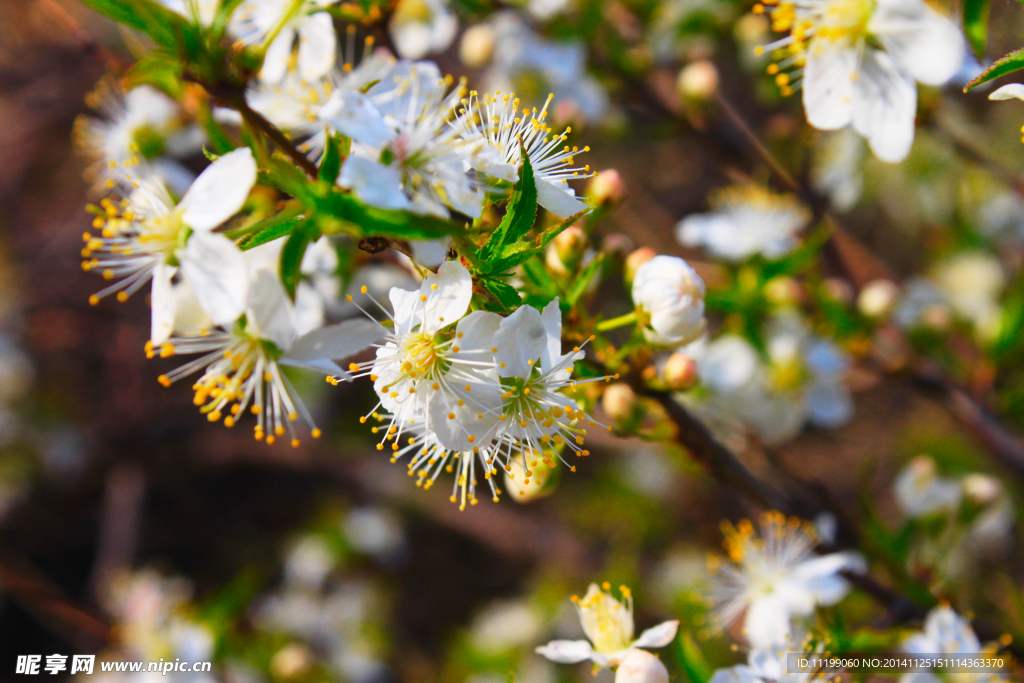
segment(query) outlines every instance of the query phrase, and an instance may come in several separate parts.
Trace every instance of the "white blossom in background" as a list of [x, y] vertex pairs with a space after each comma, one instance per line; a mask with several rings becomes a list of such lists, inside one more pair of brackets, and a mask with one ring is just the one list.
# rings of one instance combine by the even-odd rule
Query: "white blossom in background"
[[669, 677], [667, 669], [656, 655], [641, 649], [635, 649], [623, 658], [616, 670], [615, 683], [669, 683]]
[[[973, 630], [969, 621], [955, 612], [947, 603], [932, 609], [925, 618], [924, 631], [916, 634], [904, 641], [902, 650], [912, 655], [979, 655], [990, 657], [998, 651], [998, 644], [982, 646]], [[1007, 680], [1002, 673], [962, 673], [951, 676], [952, 680], [970, 681], [970, 683], [997, 683]], [[903, 674], [899, 683], [939, 683], [944, 679], [938, 674], [928, 671]]]
[[641, 265], [634, 276], [632, 286], [632, 298], [642, 322], [645, 336], [651, 343], [666, 346], [676, 346], [693, 341], [703, 333], [706, 326], [704, 314], [704, 297], [706, 289], [703, 280], [682, 258], [659, 255]]
[[922, 455], [911, 460], [895, 479], [893, 486], [896, 502], [905, 515], [912, 518], [922, 517], [941, 512], [948, 512], [958, 509], [962, 498], [962, 488], [959, 481], [940, 476], [934, 460], [927, 456]]
[[[815, 2], [785, 1], [755, 6], [755, 11], [770, 12], [773, 29], [790, 35], [763, 47], [768, 51], [777, 50], [785, 55], [771, 70], [785, 95], [800, 89], [809, 124], [823, 130], [836, 130], [849, 126], [866, 139], [878, 159], [896, 163], [908, 155], [913, 139], [917, 99], [916, 82], [939, 87], [958, 73], [965, 55], [965, 42], [956, 24], [927, 5], [923, 0], [823, 0]], [[784, 69], [801, 62], [803, 69], [790, 75]]]
[[450, 46], [458, 31], [458, 20], [448, 7], [446, 0], [399, 0], [389, 24], [389, 30], [400, 58], [418, 60], [431, 53], [442, 52]]
[[676, 237], [683, 245], [704, 248], [711, 255], [733, 262], [740, 262], [758, 254], [772, 261], [791, 252], [798, 246], [798, 232], [806, 227], [811, 217], [810, 211], [793, 196], [777, 194], [757, 185], [728, 187], [713, 194], [710, 200], [714, 212], [706, 214], [693, 214], [680, 221], [676, 229]]
[[105, 199], [102, 205], [105, 214], [96, 218], [93, 225], [101, 231], [99, 236], [86, 235], [83, 269], [101, 272], [104, 278], [118, 281], [90, 297], [91, 304], [115, 292], [121, 302], [152, 279], [152, 314], [151, 341], [159, 347], [171, 334], [175, 313], [172, 279], [180, 268], [182, 277], [189, 281], [200, 304], [216, 325], [232, 324], [244, 310], [248, 294], [248, 271], [243, 254], [233, 241], [223, 235], [212, 232], [242, 208], [256, 179], [256, 165], [249, 148], [240, 148], [219, 158], [200, 175], [177, 204], [171, 198], [162, 182], [143, 168], [125, 199], [117, 205]]
[[270, 83], [282, 82], [289, 70], [297, 44], [295, 62], [299, 76], [305, 81], [312, 82], [326, 75], [334, 68], [337, 57], [337, 39], [332, 18], [327, 9], [335, 0], [244, 0], [232, 17], [232, 32], [247, 45], [262, 44], [266, 50], [259, 78]]
[[494, 47], [490, 65], [483, 75], [484, 92], [515, 92], [526, 100], [539, 101], [549, 93], [554, 93], [560, 105], [554, 112], [556, 120], [563, 121], [578, 117], [589, 122], [599, 122], [608, 111], [608, 97], [603, 87], [586, 69], [586, 49], [581, 42], [552, 42], [538, 35], [513, 11], [496, 12], [489, 22], [494, 34]]
[[281, 366], [300, 367], [337, 377], [348, 378], [348, 374], [333, 362], [351, 355], [382, 339], [384, 330], [375, 322], [352, 320], [333, 326], [319, 328], [300, 337], [296, 328], [295, 311], [276, 274], [261, 268], [253, 276], [244, 321], [194, 337], [171, 337], [160, 345], [147, 343], [147, 352], [151, 357], [202, 354], [158, 379], [165, 387], [202, 369], [202, 374], [193, 384], [195, 403], [211, 422], [223, 420], [226, 427], [233, 427], [249, 410], [257, 416], [254, 437], [269, 444], [287, 435], [292, 446], [300, 445], [294, 425], [301, 419], [315, 439], [321, 433]]
[[950, 324], [952, 313], [947, 297], [932, 281], [923, 277], [915, 277], [906, 282], [893, 314], [893, 318], [897, 325], [907, 330], [923, 328], [944, 329]]
[[791, 671], [787, 663], [787, 654], [792, 653], [804, 653], [821, 656], [825, 654], [824, 646], [820, 644], [811, 649], [799, 633], [795, 633], [780, 640], [778, 644], [767, 646], [756, 646], [748, 652], [747, 663], [716, 670], [708, 683], [828, 683], [836, 680], [837, 669], [824, 667], [803, 671]]
[[994, 338], [1000, 331], [1002, 309], [999, 299], [1006, 285], [1006, 277], [1000, 260], [991, 254], [980, 251], [963, 251], [939, 263], [934, 270], [934, 280], [957, 316], [972, 323], [979, 338], [983, 340]]
[[847, 211], [853, 208], [859, 200], [863, 192], [864, 180], [862, 169], [866, 153], [866, 146], [862, 138], [848, 127], [837, 131], [823, 133], [814, 151], [813, 164], [811, 171], [811, 180], [815, 188], [828, 196], [832, 207], [839, 211]]
[[664, 622], [641, 633], [639, 638], [634, 640], [633, 602], [630, 589], [620, 585], [621, 601], [617, 600], [608, 592], [610, 585], [606, 583], [601, 587], [592, 582], [583, 598], [573, 597], [583, 630], [589, 640], [556, 640], [536, 649], [537, 653], [557, 663], [572, 664], [589, 660], [599, 667], [616, 668], [623, 664], [629, 655], [637, 649], [659, 648], [670, 644], [676, 635], [679, 622], [674, 620]]
[[[462, 153], [471, 167], [492, 177], [514, 183], [518, 179], [524, 148], [531, 165], [537, 190], [538, 203], [557, 216], [568, 217], [587, 209], [587, 204], [577, 198], [567, 180], [594, 177], [589, 166], [575, 167], [575, 155], [581, 151], [578, 147], [563, 145], [572, 129], [567, 127], [561, 134], [552, 135], [553, 129], [547, 124], [548, 108], [555, 96], [549, 95], [540, 111], [526, 107], [520, 108], [520, 100], [513, 93], [505, 94], [497, 93], [480, 95], [474, 90], [464, 102], [456, 125], [462, 138]], [[581, 152], [589, 152], [588, 146]]]
[[813, 527], [808, 523], [792, 520], [777, 512], [763, 515], [757, 530], [749, 520], [742, 520], [736, 527], [726, 526], [725, 544], [730, 560], [720, 566], [714, 593], [718, 618], [723, 625], [731, 623], [743, 614], [743, 635], [754, 649], [784, 645], [792, 632], [793, 617], [809, 617], [817, 607], [834, 605], [844, 598], [851, 586], [839, 575], [842, 570], [866, 571], [865, 561], [859, 554], [850, 552], [816, 555], [814, 549], [818, 541]]

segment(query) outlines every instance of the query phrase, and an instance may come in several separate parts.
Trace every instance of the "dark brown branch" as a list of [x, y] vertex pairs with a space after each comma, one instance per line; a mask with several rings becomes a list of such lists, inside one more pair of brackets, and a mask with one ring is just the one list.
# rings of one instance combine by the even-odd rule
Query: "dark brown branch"
[[296, 165], [300, 168], [312, 179], [318, 179], [318, 170], [316, 166], [306, 155], [301, 152], [283, 132], [264, 117], [248, 105], [243, 94], [235, 94], [225, 102], [238, 111], [247, 124], [265, 134], [279, 149], [290, 157]]

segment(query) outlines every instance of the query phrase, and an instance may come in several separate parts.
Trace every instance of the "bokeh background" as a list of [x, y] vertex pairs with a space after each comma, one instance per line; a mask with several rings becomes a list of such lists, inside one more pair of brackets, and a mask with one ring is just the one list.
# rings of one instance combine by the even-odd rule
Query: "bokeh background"
[[[219, 680], [464, 681], [589, 680], [586, 666], [557, 668], [531, 651], [553, 636], [577, 637], [580, 629], [568, 597], [596, 579], [631, 585], [636, 596], [638, 629], [675, 617], [720, 666], [735, 660], [727, 636], [711, 628], [706, 605], [707, 555], [721, 550], [720, 522], [760, 512], [707, 474], [682, 448], [601, 434], [579, 471], [561, 476], [554, 495], [522, 505], [509, 498], [460, 512], [443, 490], [421, 491], [377, 450], [357, 418], [375, 403], [368, 386], [310, 383], [302, 388], [326, 435], [297, 449], [254, 442], [246, 432], [211, 425], [194, 410], [187, 385], [163, 389], [155, 379], [172, 364], [145, 358], [149, 311], [144, 297], [89, 306], [97, 280], [80, 268], [81, 235], [90, 226], [85, 160], [72, 145], [73, 123], [114, 55], [127, 59], [126, 35], [72, 0], [6, 0], [0, 4], [0, 530], [0, 678], [9, 679], [17, 654], [128, 652], [213, 659]], [[596, 248], [623, 253], [640, 246], [689, 258], [713, 286], [721, 269], [672, 237], [678, 219], [706, 208], [708, 191], [750, 177], [766, 182], [769, 173], [719, 99], [679, 95], [678, 71], [695, 62], [714, 65], [713, 88], [804, 182], [811, 183], [828, 138], [807, 128], [797, 99], [781, 99], [749, 49], [760, 36], [740, 4], [719, 0], [579, 0], [569, 13], [544, 22], [511, 8], [553, 40], [575, 40], [581, 54], [553, 54], [553, 64], [586, 63], [591, 83], [571, 71], [561, 84], [576, 109], [562, 114], [582, 126], [592, 168], [618, 170], [626, 196], [592, 228]], [[867, 159], [856, 164], [861, 197], [841, 218], [850, 240], [837, 239], [824, 254], [821, 274], [838, 301], [853, 302], [854, 287], [880, 275], [900, 280], [925, 271], [966, 234], [983, 234], [1011, 273], [1019, 272], [1024, 230], [1020, 200], [984, 226], [989, 199], [1009, 196], [1004, 176], [968, 153], [977, 144], [1010, 174], [1024, 170], [1018, 132], [1024, 109], [959, 94], [955, 85], [944, 93], [927, 89], [913, 155], [898, 167]], [[895, 476], [914, 456], [929, 455], [947, 475], [989, 472], [1012, 500], [1021, 488], [943, 399], [902, 366], [859, 361], [848, 375], [857, 413], [837, 430], [809, 430], [778, 448], [747, 441], [739, 454], [749, 467], [820, 494], [862, 526], [896, 530], [907, 523], [892, 494]], [[966, 609], [996, 615], [1004, 629], [1024, 628], [1018, 532], [1011, 512], [1002, 535], [941, 577], [931, 562], [923, 579]], [[1024, 420], [1024, 393], [995, 393], [1003, 373], [968, 343], [947, 349], [971, 393], [1017, 429]], [[989, 52], [997, 56], [1015, 47], [1024, 12], [1008, 0], [995, 1]], [[437, 58], [444, 70], [478, 81], [496, 77], [486, 65], [465, 66], [458, 39]], [[485, 21], [498, 7], [455, 6], [464, 26]], [[609, 316], [629, 309], [619, 286], [597, 298]], [[504, 75], [519, 89], [545, 89], [541, 76], [528, 70]], [[869, 624], [875, 603], [857, 592], [849, 599]], [[836, 279], [839, 260], [859, 283]]]

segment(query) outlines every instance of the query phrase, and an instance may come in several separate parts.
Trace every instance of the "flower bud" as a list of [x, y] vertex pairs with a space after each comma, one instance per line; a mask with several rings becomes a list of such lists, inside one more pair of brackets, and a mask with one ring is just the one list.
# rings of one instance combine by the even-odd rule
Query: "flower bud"
[[995, 478], [985, 474], [977, 473], [966, 476], [962, 481], [962, 485], [965, 496], [973, 502], [979, 505], [988, 505], [995, 501], [1001, 493], [1001, 486]]
[[467, 68], [477, 68], [483, 66], [489, 62], [493, 54], [496, 40], [493, 29], [489, 25], [482, 24], [468, 28], [463, 35], [459, 49], [460, 60]]
[[616, 670], [615, 683], [669, 683], [669, 678], [667, 669], [657, 656], [645, 650], [639, 649], [633, 649], [623, 659]]
[[704, 58], [690, 63], [679, 72], [677, 79], [677, 88], [680, 95], [684, 100], [706, 101], [714, 95], [718, 87], [719, 79], [716, 67], [709, 61]]
[[608, 385], [602, 397], [602, 406], [607, 414], [614, 420], [626, 419], [631, 416], [636, 405], [636, 395], [628, 384], [619, 382]]
[[857, 307], [861, 314], [872, 319], [880, 319], [886, 317], [892, 312], [899, 294], [899, 287], [894, 283], [885, 279], [877, 279], [866, 284], [858, 295], [857, 302]]
[[643, 247], [632, 252], [626, 257], [624, 267], [624, 275], [627, 283], [631, 283], [640, 267], [645, 263], [654, 258], [658, 254], [652, 249], [647, 247]]
[[643, 263], [637, 270], [632, 283], [631, 293], [646, 339], [654, 345], [672, 347], [691, 342], [701, 335], [706, 327], [704, 298], [706, 289], [703, 281], [693, 268], [682, 258], [660, 255]]
[[561, 232], [548, 247], [546, 254], [546, 264], [551, 271], [563, 275], [576, 270], [582, 259], [587, 239], [585, 232], [577, 226], [570, 226]]
[[539, 461], [535, 461], [535, 455], [531, 454], [526, 456], [530, 463], [529, 476], [524, 471], [520, 463], [513, 462], [513, 472], [504, 471], [504, 488], [512, 499], [523, 504], [549, 496], [555, 488], [546, 486], [555, 471]]
[[689, 356], [680, 352], [675, 352], [667, 360], [663, 368], [663, 379], [672, 391], [685, 391], [693, 387], [697, 380], [697, 367], [695, 361]]
[[593, 206], [610, 207], [616, 205], [623, 197], [625, 192], [623, 180], [616, 169], [608, 169], [599, 172], [590, 181], [585, 194]]

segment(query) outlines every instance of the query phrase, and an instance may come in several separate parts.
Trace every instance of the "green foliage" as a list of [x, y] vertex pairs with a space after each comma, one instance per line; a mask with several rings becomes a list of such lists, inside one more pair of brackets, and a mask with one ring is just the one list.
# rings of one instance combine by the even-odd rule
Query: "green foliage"
[[172, 50], [180, 55], [193, 57], [198, 53], [201, 40], [198, 28], [187, 21], [182, 16], [153, 0], [82, 0], [86, 5], [118, 22], [142, 32], [149, 36], [158, 46]]
[[296, 227], [289, 236], [283, 247], [280, 258], [280, 272], [282, 283], [289, 295], [294, 299], [296, 287], [301, 276], [301, 266], [305, 252], [309, 244], [319, 239], [319, 232], [314, 228], [314, 224], [310, 221], [303, 221], [303, 223]]
[[479, 278], [479, 283], [490, 293], [497, 299], [500, 306], [497, 310], [503, 312], [511, 311], [518, 307], [522, 302], [520, 295], [516, 289], [502, 280], [492, 277], [483, 276]]
[[296, 216], [295, 211], [286, 211], [257, 223], [247, 228], [248, 234], [239, 241], [239, 247], [243, 250], [247, 250], [289, 235], [294, 231], [304, 228], [304, 224], [310, 222], [304, 216]]
[[350, 147], [350, 141], [339, 134], [334, 134], [328, 136], [324, 155], [319, 168], [318, 176], [320, 180], [333, 184], [337, 179], [340, 172], [342, 161], [347, 154]]
[[593, 259], [573, 281], [565, 297], [565, 302], [571, 307], [575, 306], [580, 300], [587, 290], [591, 283], [601, 270], [605, 258], [602, 254]]
[[967, 83], [964, 87], [964, 93], [980, 85], [1000, 77], [1017, 71], [1024, 68], [1024, 49], [1019, 49], [1008, 54], [996, 61], [988, 68], [979, 75]]
[[984, 56], [989, 18], [990, 0], [964, 0], [963, 7], [963, 22], [965, 34], [977, 58], [981, 60]]
[[141, 57], [128, 71], [123, 78], [123, 86], [126, 90], [130, 90], [141, 85], [151, 85], [173, 96], [177, 96], [181, 91], [181, 63], [163, 52], [154, 51]]
[[684, 631], [678, 635], [673, 649], [680, 667], [685, 673], [691, 683], [707, 683], [711, 678], [713, 672], [703, 653], [690, 632]]
[[[507, 254], [506, 247], [519, 241], [529, 233], [535, 223], [537, 210], [537, 192], [531, 164], [524, 147], [520, 141], [522, 153], [522, 166], [504, 217], [489, 239], [477, 254], [477, 258], [485, 262], [489, 262], [496, 258], [501, 259]], [[489, 268], [486, 272], [500, 272], [510, 266]]]

